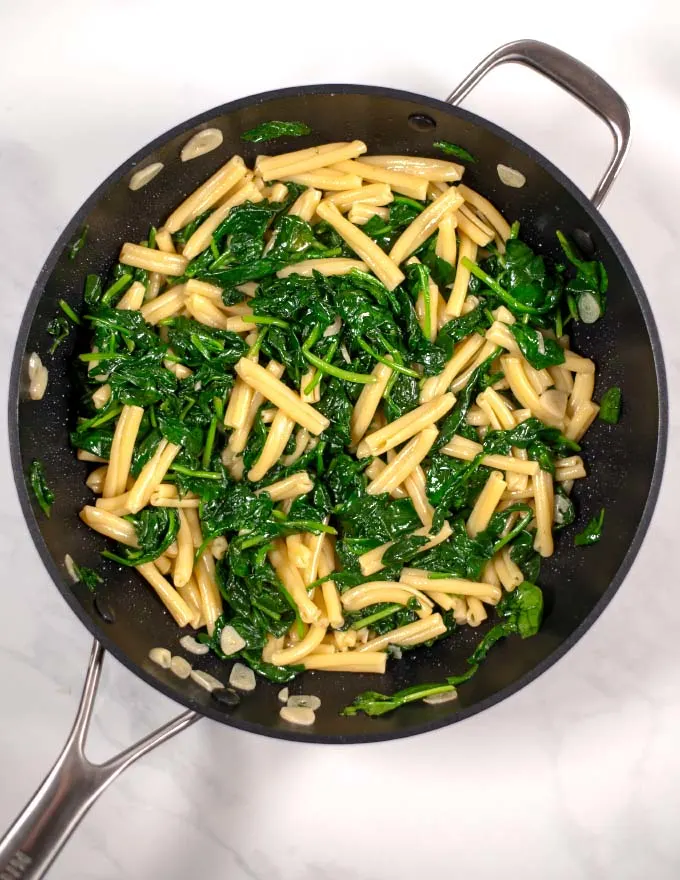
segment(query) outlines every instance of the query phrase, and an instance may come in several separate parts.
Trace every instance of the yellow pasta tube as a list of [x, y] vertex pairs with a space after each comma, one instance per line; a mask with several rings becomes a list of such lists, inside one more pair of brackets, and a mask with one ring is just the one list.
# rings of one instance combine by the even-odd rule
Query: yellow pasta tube
[[490, 201], [465, 185], [460, 183], [458, 190], [465, 200], [470, 205], [481, 213], [496, 231], [504, 242], [510, 237], [510, 226], [505, 219]]
[[192, 618], [190, 624], [193, 629], [197, 629], [203, 625], [202, 614], [200, 604], [200, 596], [196, 582], [192, 576], [187, 584], [181, 587], [175, 586], [177, 591], [187, 604], [192, 614]]
[[370, 673], [385, 674], [387, 658], [386, 653], [372, 652], [359, 654], [353, 651], [339, 653], [325, 654], [315, 653], [308, 655], [302, 659], [301, 664], [308, 670], [313, 670], [339, 672]]
[[370, 482], [367, 487], [367, 494], [375, 495], [390, 491], [403, 483], [403, 482], [427, 455], [438, 435], [438, 428], [431, 426], [424, 429], [410, 440], [400, 451], [393, 461], [389, 463], [379, 476]]
[[256, 203], [263, 201], [263, 196], [252, 181], [247, 180], [235, 191], [224, 200], [216, 209], [194, 232], [184, 247], [182, 253], [188, 259], [192, 259], [209, 247], [214, 233], [218, 227], [227, 217], [233, 208], [248, 201]]
[[166, 575], [171, 572], [172, 564], [170, 558], [163, 554], [155, 559], [153, 563], [162, 575]]
[[510, 552], [506, 546], [496, 557], [494, 563], [497, 575], [504, 588], [508, 591], [512, 591], [524, 581], [522, 571], [512, 559], [510, 555]]
[[328, 420], [310, 405], [304, 402], [289, 388], [259, 365], [245, 358], [241, 358], [234, 368], [237, 374], [251, 387], [282, 410], [291, 418], [315, 435], [322, 433], [330, 424]]
[[[133, 486], [127, 494], [127, 512], [135, 514], [140, 511], [149, 501], [154, 485], [154, 476], [162, 455], [169, 442], [163, 437], [159, 442], [152, 456], [142, 469], [137, 478]], [[178, 445], [175, 450], [179, 451]]]
[[330, 224], [347, 243], [369, 267], [388, 289], [392, 290], [404, 280], [404, 275], [392, 259], [386, 255], [382, 249], [359, 228], [343, 217], [338, 208], [326, 200], [322, 200], [317, 208], [317, 215]]
[[594, 373], [577, 373], [574, 378], [573, 385], [568, 405], [569, 412], [572, 418], [579, 406], [591, 401], [594, 390], [595, 378]]
[[356, 445], [360, 442], [374, 417], [383, 395], [388, 382], [393, 372], [392, 368], [383, 363], [379, 363], [373, 368], [372, 373], [376, 381], [372, 384], [367, 384], [363, 386], [352, 412], [350, 423], [350, 432], [352, 444]]
[[294, 420], [279, 408], [271, 425], [263, 448], [258, 459], [247, 475], [250, 482], [256, 482], [262, 479], [266, 474], [280, 459], [291, 435], [295, 424]]
[[364, 272], [368, 270], [366, 263], [358, 260], [343, 258], [320, 258], [297, 262], [285, 267], [276, 273], [278, 278], [286, 278], [293, 274], [310, 277], [317, 271], [326, 276], [345, 274], [354, 269]]
[[178, 512], [179, 518], [179, 528], [177, 536], [178, 553], [175, 561], [173, 571], [173, 580], [176, 588], [184, 586], [188, 583], [192, 576], [194, 564], [194, 550], [191, 531], [185, 512], [180, 508]]
[[92, 401], [96, 409], [101, 409], [110, 400], [111, 394], [111, 386], [107, 383], [100, 386], [92, 395]]
[[493, 388], [489, 387], [479, 396], [485, 400], [493, 412], [500, 426], [504, 430], [508, 430], [514, 428], [516, 424], [511, 408], [507, 401]]
[[334, 170], [330, 168], [324, 168], [317, 170], [284, 178], [291, 182], [329, 192], [341, 192], [360, 188], [362, 183], [361, 177], [355, 174], [348, 174]]
[[420, 464], [418, 464], [404, 481], [403, 485], [412, 502], [418, 516], [425, 527], [429, 528], [433, 520], [435, 511], [427, 498], [426, 489], [425, 474]]
[[599, 406], [592, 401], [585, 401], [577, 405], [564, 433], [566, 437], [571, 440], [577, 441], [581, 439], [592, 423], [599, 412]]
[[131, 547], [137, 547], [138, 543], [135, 529], [131, 522], [98, 507], [87, 505], [82, 510], [80, 514], [81, 519], [94, 530], [105, 536]]
[[334, 164], [335, 169], [351, 174], [356, 174], [365, 180], [388, 184], [392, 190], [415, 199], [425, 200], [427, 193], [428, 183], [426, 179], [411, 175], [393, 171], [360, 161], [346, 161]]
[[362, 164], [369, 164], [388, 169], [388, 170], [425, 178], [426, 180], [440, 182], [444, 181], [453, 182], [460, 180], [464, 171], [464, 166], [449, 161], [413, 156], [389, 155], [380, 155], [376, 156], [365, 156], [361, 159]]
[[359, 445], [357, 451], [357, 457], [362, 458], [381, 455], [387, 451], [394, 448], [432, 425], [446, 414], [453, 406], [455, 402], [454, 394], [447, 393], [438, 396], [428, 402], [421, 405], [380, 429], [366, 436]]
[[[333, 580], [325, 580], [321, 586], [322, 593], [328, 619], [331, 627], [335, 629], [344, 626], [344, 618], [338, 590]], [[335, 562], [333, 549], [329, 541], [325, 541], [322, 546], [317, 573], [321, 579], [333, 573], [335, 569]]]
[[185, 285], [185, 292], [187, 297], [198, 294], [209, 299], [215, 304], [222, 307], [222, 290], [219, 286], [193, 278], [190, 278]]
[[419, 617], [429, 616], [433, 604], [431, 600], [416, 588], [395, 582], [389, 581], [375, 581], [362, 584], [346, 591], [341, 598], [343, 607], [349, 611], [357, 611], [377, 603], [389, 602], [407, 605], [411, 598], [416, 598], [420, 605]]
[[[212, 634], [216, 622], [224, 610], [221, 596], [215, 580], [215, 572], [214, 561], [209, 549], [205, 549], [195, 564], [194, 573], [200, 596], [202, 612], [208, 632]], [[188, 510], [184, 513], [188, 518]]]
[[280, 203], [284, 201], [288, 195], [288, 188], [284, 183], [278, 182], [273, 184], [270, 190], [268, 200], [272, 203]]
[[288, 213], [292, 216], [297, 216], [306, 222], [310, 222], [314, 216], [317, 207], [323, 195], [319, 189], [311, 188], [301, 194], [291, 207]]
[[383, 651], [390, 644], [409, 646], [420, 644], [441, 635], [446, 632], [446, 627], [440, 614], [436, 613], [427, 617], [391, 631], [375, 638], [356, 649], [356, 653], [373, 652]]
[[175, 253], [176, 251], [172, 237], [169, 231], [164, 227], [157, 230], [155, 242], [158, 250], [168, 253]]
[[137, 570], [153, 588], [179, 627], [184, 627], [191, 621], [193, 614], [186, 602], [158, 570], [152, 562], [136, 566]]
[[464, 233], [479, 246], [483, 247], [489, 244], [494, 239], [494, 231], [463, 204], [458, 210], [457, 216], [458, 226], [460, 230]]
[[505, 323], [499, 321], [495, 321], [488, 329], [485, 335], [487, 340], [497, 346], [501, 346], [512, 354], [519, 356], [521, 355], [519, 347], [513, 336], [511, 331]]
[[551, 366], [547, 368], [556, 389], [566, 391], [569, 395], [573, 392], [574, 380], [571, 373], [562, 366]]
[[116, 308], [120, 310], [139, 310], [143, 304], [145, 295], [145, 289], [143, 284], [139, 281], [135, 281], [130, 286], [118, 302]]
[[185, 285], [181, 284], [174, 287], [142, 306], [140, 310], [143, 318], [148, 323], [153, 325], [167, 318], [179, 313], [184, 306], [186, 297], [185, 290]]
[[302, 640], [292, 647], [276, 651], [272, 655], [271, 662], [276, 665], [281, 666], [297, 664], [304, 658], [315, 651], [322, 641], [327, 631], [327, 624], [324, 620], [324, 623], [312, 625]]
[[356, 140], [351, 142], [332, 143], [270, 157], [259, 156], [256, 162], [256, 169], [265, 181], [276, 179], [280, 179], [313, 171], [348, 159], [352, 159], [366, 152], [366, 146], [362, 141]]
[[[537, 473], [539, 469], [538, 461], [525, 461], [508, 456], [492, 454], [485, 456], [482, 460], [482, 464], [491, 468], [520, 474], [533, 475]], [[453, 457], [468, 461], [472, 461], [483, 449], [482, 445], [455, 434], [451, 441], [439, 450]]]
[[477, 244], [461, 231], [459, 238], [458, 261], [453, 286], [447, 303], [446, 312], [453, 317], [459, 317], [462, 312], [464, 302], [466, 298], [470, 279], [470, 270], [465, 267], [462, 262], [465, 257], [474, 263], [477, 256]]
[[225, 413], [224, 422], [225, 427], [230, 427], [236, 429], [240, 427], [244, 424], [254, 392], [252, 388], [240, 378], [237, 378], [235, 382], [229, 397]]
[[383, 206], [392, 202], [394, 198], [390, 188], [386, 183], [375, 183], [364, 186], [358, 185], [358, 187], [337, 192], [327, 197], [328, 201], [336, 205], [340, 211], [349, 210], [354, 204], [362, 203], [379, 206]]
[[[324, 545], [327, 539], [324, 533], [317, 535], [310, 533], [307, 536], [307, 546], [309, 550], [309, 559], [303, 570], [303, 579], [306, 585], [313, 583], [317, 578], [317, 574]], [[328, 517], [326, 517], [324, 523], [328, 523]], [[317, 593], [317, 605], [319, 602], [319, 597]]]
[[214, 205], [229, 192], [236, 183], [245, 175], [247, 170], [245, 164], [240, 156], [234, 156], [185, 200], [169, 217], [164, 226], [169, 233], [174, 233]]
[[347, 216], [349, 221], [356, 225], [361, 226], [368, 222], [372, 217], [377, 216], [386, 222], [389, 217], [389, 209], [386, 207], [381, 207], [364, 203], [355, 203], [350, 209]]
[[291, 564], [300, 569], [304, 569], [309, 564], [311, 557], [311, 552], [308, 546], [304, 542], [302, 534], [296, 533], [287, 536], [285, 540], [287, 553]]
[[522, 406], [531, 410], [533, 414], [548, 425], [562, 429], [564, 420], [554, 408], [548, 406], [544, 399], [545, 395], [538, 396], [528, 379], [521, 359], [513, 356], [502, 356], [501, 363], [513, 394]]
[[457, 249], [456, 234], [456, 230], [457, 222], [455, 213], [452, 211], [444, 215], [439, 224], [435, 249], [435, 255], [455, 266]]
[[128, 242], [123, 245], [119, 255], [119, 261], [125, 265], [171, 276], [179, 276], [183, 274], [188, 261], [184, 256], [164, 252]]
[[564, 351], [565, 357], [565, 361], [563, 365], [564, 368], [572, 372], [579, 373], [585, 373], [594, 374], [595, 370], [595, 364], [591, 359], [582, 357], [569, 350]]
[[94, 494], [101, 494], [106, 474], [107, 468], [106, 464], [92, 470], [89, 474], [85, 482]]
[[[369, 479], [373, 479], [380, 475], [387, 466], [383, 460], [379, 458], [374, 458], [365, 470], [364, 473]], [[403, 487], [397, 487], [390, 492], [391, 497], [396, 499], [408, 497], [408, 494]]]
[[533, 479], [533, 485], [536, 513], [536, 533], [534, 543], [534, 549], [544, 558], [552, 555], [554, 548], [552, 533], [552, 528], [554, 513], [554, 498], [553, 479], [551, 474], [540, 469]]
[[426, 207], [404, 231], [391, 249], [389, 256], [396, 265], [400, 264], [418, 248], [434, 231], [447, 213], [458, 208], [462, 203], [462, 198], [455, 187], [450, 187], [448, 191], [437, 198]]
[[267, 486], [257, 490], [256, 494], [260, 494], [264, 492], [268, 493], [274, 502], [296, 498], [311, 491], [313, 487], [313, 482], [306, 471], [301, 471]]
[[[258, 411], [264, 400], [263, 396], [260, 392], [256, 391], [251, 395], [244, 419], [241, 425], [233, 431], [229, 438], [228, 447], [235, 455], [241, 453], [245, 448]], [[273, 360], [267, 364], [266, 371], [278, 379], [284, 374], [284, 366]]]
[[295, 602], [298, 608], [303, 622], [311, 624], [319, 622], [322, 613], [309, 597], [300, 572], [291, 562], [288, 557], [283, 542], [278, 539], [273, 542], [272, 548], [269, 552], [269, 559], [277, 574]]
[[477, 499], [466, 524], [467, 531], [470, 537], [474, 537], [486, 528], [507, 486], [502, 474], [498, 471], [492, 471]]
[[487, 583], [471, 581], [467, 579], [451, 578], [431, 578], [428, 571], [420, 569], [404, 568], [400, 577], [400, 581], [409, 585], [428, 591], [432, 589], [445, 594], [453, 594], [466, 597], [471, 596], [487, 601], [496, 602], [501, 598], [502, 593], [499, 587]]
[[488, 616], [486, 611], [480, 600], [475, 597], [468, 597], [467, 602], [467, 611], [466, 622], [473, 627], [479, 626]]
[[423, 384], [420, 396], [421, 403], [425, 403], [437, 396], [446, 392], [453, 381], [458, 375], [472, 360], [484, 343], [484, 338], [477, 333], [473, 333], [456, 345], [453, 354], [440, 374], [427, 378]]
[[117, 422], [112, 441], [110, 459], [102, 494], [106, 498], [121, 495], [125, 490], [133, 454], [135, 442], [144, 412], [143, 407], [125, 405], [122, 410]]
[[573, 456], [568, 458], [557, 460], [555, 464], [555, 480], [558, 482], [564, 482], [587, 477], [583, 461], [580, 456]]

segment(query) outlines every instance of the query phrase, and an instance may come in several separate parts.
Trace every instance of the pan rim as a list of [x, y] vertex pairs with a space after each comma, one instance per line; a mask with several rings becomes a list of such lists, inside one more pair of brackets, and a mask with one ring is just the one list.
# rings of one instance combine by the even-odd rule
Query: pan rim
[[[43, 564], [63, 598], [87, 629], [116, 659], [141, 680], [180, 705], [231, 727], [273, 738], [307, 743], [334, 744], [373, 743], [414, 736], [454, 724], [499, 704], [533, 682], [566, 654], [594, 624], [611, 601], [628, 574], [649, 528], [660, 491], [667, 449], [668, 425], [668, 390], [661, 342], [648, 298], [629, 257], [608, 223], [583, 192], [542, 154], [518, 137], [483, 117], [435, 98], [408, 91], [379, 86], [347, 84], [314, 84], [267, 91], [244, 97], [210, 109], [181, 122], [151, 141], [118, 166], [86, 199], [68, 223], [50, 251], [34, 283], [22, 317], [12, 359], [8, 397], [8, 422], [10, 457], [15, 486], [26, 525]], [[77, 600], [74, 592], [64, 587], [64, 578], [43, 538], [31, 502], [22, 466], [19, 436], [19, 406], [23, 357], [36, 310], [46, 283], [64, 249], [84, 219], [112, 184], [128, 173], [151, 153], [169, 140], [217, 116], [285, 97], [334, 94], [355, 95], [359, 97], [386, 97], [414, 103], [457, 117], [489, 131], [524, 153], [552, 176], [579, 203], [605, 238], [628, 277], [639, 304], [649, 337], [657, 382], [659, 414], [654, 468], [644, 509], [633, 538], [614, 577], [600, 599], [567, 639], [528, 672], [511, 684], [472, 706], [395, 731], [380, 731], [378, 718], [375, 733], [324, 735], [272, 728], [246, 721], [180, 694], [129, 659]]]

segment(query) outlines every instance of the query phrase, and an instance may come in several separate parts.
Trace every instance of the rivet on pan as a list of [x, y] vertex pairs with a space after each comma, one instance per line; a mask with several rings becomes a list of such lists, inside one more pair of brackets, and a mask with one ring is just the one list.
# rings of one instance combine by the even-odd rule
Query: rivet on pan
[[223, 706], [232, 708], [238, 706], [240, 702], [240, 697], [235, 691], [229, 688], [214, 690], [211, 695], [214, 700]]
[[584, 257], [590, 258], [594, 258], [596, 249], [591, 237], [590, 234], [581, 229], [573, 229], [572, 238]]
[[410, 127], [416, 131], [422, 132], [429, 131], [437, 127], [434, 119], [428, 115], [413, 113], [408, 118], [408, 123]]
[[109, 602], [100, 595], [96, 595], [94, 601], [94, 607], [98, 614], [106, 623], [111, 624], [115, 623], [116, 617], [113, 609]]

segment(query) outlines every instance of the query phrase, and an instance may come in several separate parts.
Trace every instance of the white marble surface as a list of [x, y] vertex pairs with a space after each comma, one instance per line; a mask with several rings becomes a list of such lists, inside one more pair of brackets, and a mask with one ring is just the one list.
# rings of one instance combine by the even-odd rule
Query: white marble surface
[[[674, 0], [649, 0], [645, 4], [506, 2], [490, 0], [482, 6], [421, 1], [416, 12], [379, 14], [374, 5], [347, 0], [324, 19], [327, 6], [305, 2], [242, 6], [225, 2], [25, 0], [0, 4], [0, 280], [0, 369], [6, 378], [15, 334], [31, 285], [56, 236], [84, 198], [112, 168], [152, 137], [185, 118], [237, 96], [290, 84], [329, 81], [380, 83], [442, 97], [484, 54], [505, 41], [529, 35], [556, 44], [598, 69], [629, 101], [635, 126], [632, 153], [603, 211], [635, 262], [654, 307], [666, 353], [672, 404], [670, 452], [663, 490], [651, 530], [631, 573], [604, 617], [558, 665], [511, 700], [458, 726], [410, 740], [363, 747], [302, 746], [253, 737], [204, 720], [133, 768], [94, 807], [50, 874], [56, 880], [179, 880], [188, 876], [328, 880], [457, 876], [465, 878], [672, 880], [680, 875], [680, 619], [677, 514], [679, 431], [675, 406], [679, 394], [677, 253], [679, 246], [677, 148], [680, 132], [680, 15]], [[27, 534], [13, 490], [3, 428], [0, 473], [0, 565], [4, 584], [0, 631], [0, 828], [8, 824], [50, 765], [74, 711], [91, 640], [46, 577]], [[497, 72], [466, 105], [521, 134], [590, 191], [609, 152], [607, 134], [584, 110], [527, 71]], [[176, 707], [109, 660], [92, 735], [92, 755], [99, 759], [171, 716]]]

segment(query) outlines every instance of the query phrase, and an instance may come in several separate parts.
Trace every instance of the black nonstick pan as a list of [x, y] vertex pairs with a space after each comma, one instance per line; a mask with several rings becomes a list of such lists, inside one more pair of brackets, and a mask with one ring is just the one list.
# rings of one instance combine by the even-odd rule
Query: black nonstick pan
[[[630, 260], [598, 210], [622, 163], [629, 141], [629, 118], [624, 102], [600, 77], [570, 56], [535, 41], [521, 41], [501, 47], [478, 66], [446, 102], [400, 91], [362, 86], [322, 85], [280, 90], [235, 101], [183, 123], [139, 151], [103, 182], [72, 219], [46, 261], [28, 302], [16, 346], [9, 392], [10, 443], [15, 480], [28, 528], [57, 588], [95, 638], [83, 699], [72, 735], [51, 774], [0, 845], [0, 879], [41, 876], [97, 795], [135, 758], [203, 716], [255, 733], [300, 741], [342, 743], [378, 741], [420, 733], [464, 719], [503, 700], [544, 672], [581, 637], [608, 604], [628, 571], [648, 526], [661, 481], [667, 429], [667, 398], [660, 345], [648, 302]], [[328, 141], [364, 139], [372, 153], [433, 155], [432, 141], [442, 138], [464, 146], [478, 159], [467, 170], [464, 181], [488, 196], [509, 220], [521, 219], [522, 237], [543, 253], [557, 258], [555, 230], [560, 228], [604, 262], [611, 282], [606, 320], [574, 330], [573, 347], [594, 358], [598, 366], [597, 395], [613, 384], [622, 387], [625, 413], [618, 427], [596, 422], [583, 445], [590, 475], [574, 492], [584, 518], [606, 507], [606, 522], [601, 543], [583, 550], [562, 537], [541, 578], [547, 606], [542, 632], [525, 642], [513, 637], [496, 646], [476, 677], [460, 688], [458, 700], [438, 706], [413, 704], [379, 718], [339, 716], [339, 710], [366, 688], [389, 692], [460, 671], [479, 632], [458, 640], [448, 640], [392, 665], [385, 677], [307, 673], [294, 684], [301, 693], [315, 693], [322, 700], [314, 727], [291, 727], [279, 718], [278, 686], [262, 681], [236, 705], [220, 702], [190, 680], [182, 680], [148, 660], [149, 649], [160, 645], [179, 652], [177, 626], [139, 576], [99, 559], [105, 541], [80, 522], [77, 513], [91, 496], [85, 484], [86, 468], [69, 449], [68, 434], [75, 421], [76, 403], [70, 392], [70, 372], [76, 340], [66, 341], [51, 359], [47, 355], [52, 340], [45, 331], [60, 298], [79, 308], [85, 270], [104, 272], [116, 261], [121, 241], [138, 241], [185, 196], [235, 152], [251, 163], [259, 148], [239, 140], [242, 132], [271, 119], [307, 121], [314, 133], [307, 138], [276, 142], [277, 153]], [[605, 120], [615, 137], [614, 157], [591, 200], [540, 154], [498, 126], [455, 106], [491, 68], [508, 61], [523, 63], [558, 83]], [[103, 767], [87, 763], [82, 751], [105, 649], [112, 653], [134, 673], [190, 710]], [[34, 458], [41, 458], [57, 498], [50, 519], [44, 518], [27, 486], [26, 471]], [[191, 135], [207, 127], [218, 127], [225, 137], [221, 148], [187, 164], [180, 161], [180, 151]], [[26, 396], [28, 355], [36, 350], [49, 367], [49, 385], [41, 403]], [[93, 594], [69, 578], [64, 565], [65, 554], [104, 573], [104, 584]], [[142, 190], [133, 193], [127, 185], [136, 167], [162, 161], [164, 171]], [[67, 246], [84, 224], [90, 225], [87, 248], [76, 261], [67, 258]], [[496, 172], [498, 162], [518, 170], [527, 178], [521, 189], [503, 185]], [[229, 670], [213, 657], [190, 658], [195, 664], [225, 681]]]

